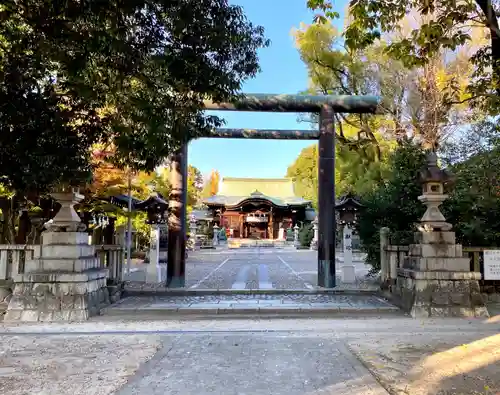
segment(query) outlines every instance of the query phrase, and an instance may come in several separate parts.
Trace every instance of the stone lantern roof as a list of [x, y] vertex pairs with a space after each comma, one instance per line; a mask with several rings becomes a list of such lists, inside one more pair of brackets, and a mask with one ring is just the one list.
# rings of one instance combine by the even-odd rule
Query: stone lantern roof
[[445, 169], [440, 169], [437, 163], [437, 157], [436, 152], [432, 151], [427, 153], [426, 158], [426, 163], [425, 167], [420, 170], [419, 175], [419, 181], [423, 184], [432, 182], [445, 184], [445, 185], [452, 182], [454, 178], [452, 173]]

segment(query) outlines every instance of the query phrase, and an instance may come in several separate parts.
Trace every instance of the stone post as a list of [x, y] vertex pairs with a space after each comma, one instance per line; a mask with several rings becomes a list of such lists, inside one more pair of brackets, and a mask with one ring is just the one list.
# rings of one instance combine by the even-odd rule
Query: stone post
[[213, 227], [213, 244], [214, 246], [218, 246], [219, 244], [219, 232], [220, 230], [217, 224], [214, 224]]
[[149, 260], [149, 264], [147, 267], [146, 279], [146, 283], [152, 283], [161, 282], [161, 277], [159, 263], [159, 255], [160, 233], [160, 229], [158, 224], [151, 225], [150, 239]]
[[196, 248], [197, 225], [196, 217], [193, 214], [192, 216], [191, 214], [189, 222], [190, 236], [190, 249], [194, 251]]
[[352, 241], [352, 228], [346, 223], [343, 227], [343, 248], [344, 260], [341, 269], [341, 281], [344, 283], [356, 283], [355, 271], [355, 267], [353, 264]]
[[334, 288], [336, 280], [335, 257], [335, 231], [336, 227], [335, 216], [335, 132], [334, 125], [335, 121], [333, 108], [329, 105], [325, 105], [321, 110], [320, 115], [320, 134], [318, 142], [318, 210], [319, 214], [318, 221], [318, 227], [319, 231], [318, 240], [318, 286], [326, 288]]
[[294, 245], [297, 249], [300, 245], [299, 236], [299, 227], [296, 223], [293, 229], [294, 231]]
[[381, 287], [385, 289], [389, 286], [389, 281], [390, 277], [388, 255], [386, 249], [389, 244], [389, 236], [390, 228], [384, 227], [380, 229], [380, 254], [381, 276]]
[[285, 241], [286, 241], [285, 230], [282, 225], [283, 224], [280, 224], [278, 234], [278, 239]]
[[313, 226], [313, 238], [311, 242], [310, 249], [313, 250], [317, 250], [318, 248], [318, 217], [316, 216], [312, 222]]
[[42, 246], [40, 256], [26, 262], [24, 273], [14, 275], [14, 291], [3, 321], [82, 321], [100, 313], [101, 308], [109, 304], [109, 294], [106, 286], [107, 278], [107, 269], [101, 268], [99, 261], [95, 254], [95, 246], [88, 244], [88, 234], [73, 206], [84, 198], [70, 189], [50, 194], [61, 204], [61, 208], [52, 221], [46, 224], [47, 230], [42, 233]]
[[403, 306], [414, 317], [450, 316], [481, 317], [488, 317], [488, 313], [481, 295], [478, 281], [481, 277], [481, 273], [470, 271], [470, 262], [468, 257], [463, 257], [462, 246], [456, 243], [455, 233], [451, 231], [452, 225], [446, 222], [438, 207], [447, 197], [444, 193], [444, 183], [450, 179], [450, 175], [437, 167], [437, 157], [433, 151], [427, 154], [427, 167], [420, 172], [423, 193], [418, 199], [426, 205], [427, 209], [420, 222], [419, 231], [415, 233], [415, 244], [409, 245], [409, 253], [403, 262], [403, 267], [398, 269], [397, 276], [397, 286]]

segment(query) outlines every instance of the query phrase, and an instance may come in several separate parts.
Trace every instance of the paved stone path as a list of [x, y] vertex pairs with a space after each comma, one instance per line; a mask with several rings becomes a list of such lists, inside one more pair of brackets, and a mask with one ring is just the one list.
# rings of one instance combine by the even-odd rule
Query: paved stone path
[[262, 319], [254, 320], [146, 321], [117, 320], [104, 322], [97, 316], [91, 322], [67, 324], [0, 324], [0, 394], [5, 395], [59, 395], [200, 394], [241, 395], [246, 394], [327, 395], [350, 394], [444, 395], [497, 394], [500, 390], [500, 316], [488, 320], [470, 319], [441, 319], [417, 320], [399, 317], [376, 319], [299, 319], [290, 320]]
[[182, 314], [190, 314], [195, 313], [204, 315], [221, 314], [278, 314], [282, 315], [295, 314], [373, 314], [396, 313], [402, 314], [399, 309], [382, 299], [372, 295], [350, 295], [323, 293], [298, 293], [276, 294], [272, 293], [266, 294], [257, 293], [252, 294], [193, 295], [189, 296], [130, 296], [107, 308], [102, 312], [103, 316], [116, 315], [129, 315], [133, 312], [134, 316], [156, 314], [160, 317], [170, 316], [175, 313]]
[[[317, 251], [270, 248], [260, 249], [254, 248], [237, 250], [229, 250], [201, 251], [189, 252], [186, 268], [186, 289], [231, 289], [235, 290], [252, 289], [302, 289], [309, 290], [317, 288]], [[376, 289], [377, 285], [370, 279], [366, 277], [370, 267], [359, 260], [355, 264], [357, 280], [355, 284], [342, 284], [341, 278], [340, 263], [337, 269], [337, 289]], [[147, 284], [145, 275], [146, 265], [137, 266], [138, 270], [131, 274], [127, 286], [130, 289], [148, 290], [153, 291], [162, 289], [163, 284], [153, 283]]]
[[178, 337], [165, 338], [162, 350], [140, 370], [134, 379], [117, 394], [122, 395], [144, 394], [159, 395], [206, 395], [210, 394], [231, 395], [288, 395], [321, 394], [349, 395], [353, 394], [374, 395], [387, 395], [387, 393], [342, 343], [331, 339], [312, 336], [290, 336], [271, 334], [208, 334], [206, 335], [188, 335], [184, 338]]

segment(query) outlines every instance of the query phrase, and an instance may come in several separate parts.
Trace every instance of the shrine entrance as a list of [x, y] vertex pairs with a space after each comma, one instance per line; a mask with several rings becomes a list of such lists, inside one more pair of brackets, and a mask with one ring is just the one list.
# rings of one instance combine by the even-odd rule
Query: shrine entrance
[[[315, 113], [319, 115], [319, 130], [300, 130], [232, 129], [220, 128], [203, 137], [214, 138], [264, 139], [289, 140], [318, 140], [319, 155], [318, 162], [318, 238], [317, 261], [317, 286], [325, 288], [334, 288], [336, 284], [335, 251], [335, 233], [336, 229], [335, 208], [335, 127], [336, 113], [375, 113], [379, 100], [374, 96], [326, 96], [292, 95], [254, 94], [244, 96], [231, 103], [217, 103], [210, 101], [204, 102], [205, 110], [235, 111]], [[186, 220], [187, 174], [187, 142], [181, 149], [173, 154], [170, 161], [171, 171], [171, 193], [169, 199], [168, 228], [168, 257], [166, 286], [172, 288], [185, 288], [186, 244]], [[262, 238], [268, 238], [271, 232], [269, 228], [269, 214], [260, 209], [260, 216], [244, 216], [244, 221], [239, 223], [239, 232], [246, 235], [253, 234]]]

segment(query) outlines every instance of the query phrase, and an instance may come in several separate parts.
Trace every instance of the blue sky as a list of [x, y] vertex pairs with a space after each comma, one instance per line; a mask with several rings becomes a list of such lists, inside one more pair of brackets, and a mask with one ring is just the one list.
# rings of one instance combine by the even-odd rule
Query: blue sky
[[[306, 0], [234, 0], [230, 3], [241, 5], [250, 21], [265, 28], [265, 36], [271, 40], [271, 46], [259, 52], [261, 73], [244, 85], [243, 92], [250, 93], [285, 93], [294, 94], [307, 89], [308, 82], [307, 71], [295, 47], [291, 33], [292, 27], [299, 27], [301, 22], [310, 23], [314, 14], [305, 7]], [[190, 144], [188, 150], [189, 163], [197, 167], [205, 177], [213, 169], [217, 169], [223, 177], [263, 177], [268, 178], [285, 176], [286, 170], [304, 147], [314, 143], [314, 141], [249, 140], [231, 139], [199, 139]], [[297, 122], [298, 114], [234, 112], [213, 112], [226, 120], [226, 128], [283, 129], [310, 129], [309, 123]]]

